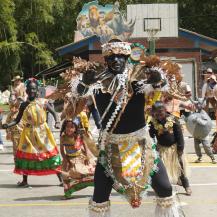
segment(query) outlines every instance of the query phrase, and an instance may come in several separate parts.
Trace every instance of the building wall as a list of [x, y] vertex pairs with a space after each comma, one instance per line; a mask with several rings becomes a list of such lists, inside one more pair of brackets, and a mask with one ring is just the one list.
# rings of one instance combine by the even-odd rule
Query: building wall
[[[194, 42], [191, 41], [185, 38], [179, 37], [178, 38], [174, 37], [170, 38], [166, 37], [165, 38], [161, 38], [158, 40], [156, 40], [156, 46], [157, 50], [159, 48], [194, 48]], [[146, 38], [134, 38], [129, 40], [131, 41], [129, 42], [137, 42], [142, 44], [146, 47], [148, 47], [148, 43]]]

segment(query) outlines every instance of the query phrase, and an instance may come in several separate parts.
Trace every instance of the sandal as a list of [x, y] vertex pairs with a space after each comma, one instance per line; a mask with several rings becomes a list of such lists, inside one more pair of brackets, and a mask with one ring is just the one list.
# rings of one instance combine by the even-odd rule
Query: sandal
[[23, 182], [18, 182], [17, 185], [19, 187], [30, 187], [28, 183], [26, 182], [25, 182], [21, 181]]

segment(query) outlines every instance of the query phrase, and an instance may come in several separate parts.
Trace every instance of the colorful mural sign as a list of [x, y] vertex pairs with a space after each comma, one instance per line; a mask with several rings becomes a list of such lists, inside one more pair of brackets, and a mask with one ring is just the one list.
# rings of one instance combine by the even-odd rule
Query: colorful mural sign
[[84, 4], [82, 9], [77, 18], [77, 30], [83, 38], [94, 35], [100, 36], [101, 43], [105, 43], [112, 39], [117, 38], [126, 42], [132, 34], [134, 29], [135, 21], [132, 20], [128, 21], [125, 18], [121, 13], [119, 9], [119, 3], [116, 1], [114, 5], [108, 4], [104, 6], [98, 5], [98, 1], [95, 1]]

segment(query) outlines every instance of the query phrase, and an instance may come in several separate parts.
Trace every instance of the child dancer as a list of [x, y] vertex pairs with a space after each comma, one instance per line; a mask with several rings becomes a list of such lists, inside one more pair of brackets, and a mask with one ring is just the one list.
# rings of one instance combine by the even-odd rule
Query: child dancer
[[176, 118], [172, 115], [166, 112], [166, 109], [162, 101], [157, 101], [152, 107], [153, 117], [151, 123], [149, 131], [152, 138], [157, 138], [157, 149], [164, 164], [168, 174], [171, 184], [177, 184], [179, 178], [181, 181], [182, 185], [185, 189], [187, 195], [191, 195], [192, 192], [189, 183], [188, 179], [186, 176], [186, 171], [185, 171], [183, 154], [184, 146], [184, 140], [182, 130], [180, 125]]
[[84, 188], [89, 186], [93, 186], [93, 180], [94, 166], [89, 157], [90, 155], [87, 147], [83, 141], [78, 133], [78, 129], [76, 124], [71, 120], [65, 120], [63, 123], [60, 136], [61, 136], [60, 141], [60, 151], [63, 159], [62, 168], [63, 181], [64, 185], [65, 199], [70, 198], [73, 193]]

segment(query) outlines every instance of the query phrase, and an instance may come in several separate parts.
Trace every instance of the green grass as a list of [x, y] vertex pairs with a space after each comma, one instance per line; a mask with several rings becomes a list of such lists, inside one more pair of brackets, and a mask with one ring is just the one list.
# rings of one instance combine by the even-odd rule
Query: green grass
[[4, 105], [6, 104], [0, 104], [0, 109], [4, 111], [9, 111], [9, 105], [8, 104]]

